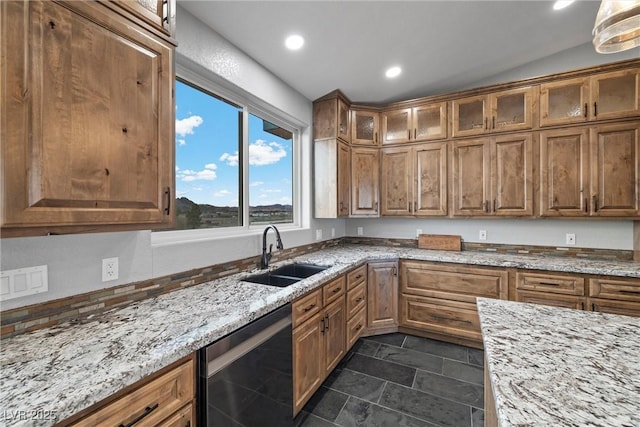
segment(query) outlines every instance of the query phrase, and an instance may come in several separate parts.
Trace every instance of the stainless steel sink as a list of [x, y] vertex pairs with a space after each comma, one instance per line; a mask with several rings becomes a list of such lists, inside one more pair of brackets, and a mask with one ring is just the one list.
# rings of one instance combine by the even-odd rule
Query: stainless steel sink
[[243, 281], [280, 287], [286, 287], [312, 276], [330, 267], [324, 266], [302, 263], [295, 263], [282, 266], [268, 272], [253, 275], [243, 278]]

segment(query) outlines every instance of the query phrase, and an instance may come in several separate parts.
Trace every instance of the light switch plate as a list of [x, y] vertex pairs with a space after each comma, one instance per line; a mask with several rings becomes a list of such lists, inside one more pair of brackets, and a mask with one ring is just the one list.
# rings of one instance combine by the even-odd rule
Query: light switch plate
[[37, 266], [4, 271], [0, 272], [0, 301], [31, 295], [48, 291], [48, 270], [47, 265]]
[[318, 241], [322, 240], [322, 229], [316, 229], [316, 240]]
[[357, 235], [359, 236], [363, 236], [363, 227], [357, 227]]

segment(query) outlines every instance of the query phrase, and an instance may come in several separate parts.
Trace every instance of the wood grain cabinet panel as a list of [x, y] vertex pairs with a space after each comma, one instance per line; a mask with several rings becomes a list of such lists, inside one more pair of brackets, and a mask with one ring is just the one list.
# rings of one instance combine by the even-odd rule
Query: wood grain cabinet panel
[[640, 317], [640, 279], [632, 278], [609, 277], [589, 278], [589, 310], [631, 316]]
[[325, 378], [337, 365], [346, 353], [346, 323], [347, 321], [344, 297], [335, 301], [325, 308], [325, 324], [324, 331], [325, 337], [324, 366], [324, 376]]
[[348, 320], [347, 327], [347, 349], [351, 349], [351, 348], [360, 337], [363, 333], [366, 327], [366, 307], [364, 307], [361, 309]]
[[293, 348], [293, 398], [294, 414], [298, 413], [324, 380], [324, 351], [325, 342], [324, 337], [325, 315], [323, 311], [315, 315], [294, 329], [292, 338]]
[[351, 143], [354, 145], [362, 145], [375, 146], [379, 145], [379, 113], [375, 112], [358, 110], [352, 110], [351, 115], [352, 130], [351, 131]]
[[348, 217], [350, 213], [351, 187], [351, 149], [347, 144], [337, 139], [327, 139], [314, 142], [314, 171], [315, 201], [314, 206], [316, 218], [329, 218]]
[[513, 297], [515, 301], [538, 304], [577, 309], [585, 309], [585, 278], [579, 275], [567, 274], [552, 272], [538, 272], [522, 271], [520, 270], [516, 272]]
[[2, 116], [3, 202], [1, 221], [4, 236], [123, 229], [144, 229], [170, 227], [174, 222], [174, 126], [173, 89], [174, 83], [173, 46], [97, 2], [34, 2], [2, 2], [2, 28], [1, 47], [5, 61], [2, 67], [2, 93], [11, 95], [3, 98]]
[[366, 284], [367, 274], [367, 265], [363, 265], [358, 267], [347, 273], [347, 288], [349, 291], [364, 281]]
[[396, 331], [398, 324], [398, 263], [394, 261], [392, 262], [373, 262], [368, 264], [368, 284], [367, 295], [368, 299], [367, 312], [367, 333], [372, 334]]
[[447, 103], [444, 102], [430, 104], [420, 105], [410, 108], [406, 108], [388, 111], [381, 113], [382, 131], [382, 145], [389, 144], [425, 141], [447, 138]]
[[353, 147], [351, 151], [351, 216], [379, 216], [379, 150], [376, 148]]
[[490, 161], [490, 143], [484, 139], [476, 139], [463, 141], [454, 141], [452, 145], [452, 203], [454, 216], [481, 216], [490, 214], [489, 203], [491, 197], [490, 180], [491, 176]]
[[346, 142], [350, 142], [350, 117], [349, 102], [339, 91], [335, 91], [315, 101], [314, 100], [313, 111], [313, 136], [314, 140], [329, 139], [338, 138]]

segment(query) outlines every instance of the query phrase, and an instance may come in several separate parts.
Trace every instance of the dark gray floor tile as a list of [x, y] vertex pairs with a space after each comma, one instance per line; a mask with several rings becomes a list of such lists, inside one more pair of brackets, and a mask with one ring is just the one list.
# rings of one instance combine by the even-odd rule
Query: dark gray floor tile
[[468, 348], [468, 353], [469, 363], [475, 365], [480, 366], [484, 366], [484, 351], [479, 349], [472, 348]]
[[388, 334], [364, 337], [363, 339], [377, 342], [400, 347], [403, 343], [407, 335], [399, 333], [392, 333]]
[[430, 427], [434, 425], [402, 413], [351, 397], [336, 420], [337, 425], [344, 427]]
[[402, 412], [423, 420], [434, 423], [441, 426], [452, 427], [467, 427], [471, 426], [471, 413], [469, 406], [465, 405], [422, 392], [418, 390], [397, 385], [392, 383], [388, 383], [380, 400], [380, 405]]
[[411, 336], [407, 336], [403, 346], [405, 348], [420, 351], [434, 355], [461, 361], [466, 363], [468, 359], [467, 348], [462, 346], [426, 338]]
[[359, 372], [389, 381], [408, 386], [412, 386], [415, 375], [416, 369], [390, 362], [355, 353], [352, 358], [344, 364], [344, 368]]
[[443, 361], [442, 357], [436, 356], [413, 350], [382, 344], [375, 355], [375, 357], [400, 364], [437, 373], [442, 373]]
[[475, 408], [472, 408], [471, 411], [472, 423], [472, 427], [484, 427], [484, 410]]
[[365, 339], [359, 339], [354, 345], [351, 350], [351, 352], [358, 353], [369, 356], [373, 356], [377, 351], [381, 344], [377, 342]]
[[333, 422], [336, 418], [347, 400], [349, 396], [343, 393], [321, 386], [319, 390], [313, 395], [303, 409], [305, 411], [311, 413], [324, 419]]
[[444, 359], [442, 375], [469, 382], [481, 385], [484, 385], [484, 371], [482, 367], [468, 364], [448, 359]]
[[305, 412], [301, 412], [296, 418], [296, 427], [336, 427], [336, 424], [323, 419], [315, 415]]
[[424, 371], [419, 370], [416, 375], [415, 388], [428, 393], [478, 408], [483, 408], [484, 400], [484, 391], [483, 386], [462, 381]]
[[344, 369], [339, 371], [335, 371], [328, 377], [323, 386], [372, 402], [377, 402], [381, 394], [386, 381], [381, 379], [377, 378], [347, 369]]

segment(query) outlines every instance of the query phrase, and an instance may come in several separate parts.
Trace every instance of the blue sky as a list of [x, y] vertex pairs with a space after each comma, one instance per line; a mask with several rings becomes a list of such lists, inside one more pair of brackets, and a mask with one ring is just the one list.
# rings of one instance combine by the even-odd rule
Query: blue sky
[[[192, 88], [182, 82], [176, 81], [176, 196], [188, 198], [197, 203], [205, 203], [221, 206], [238, 206], [239, 183], [238, 146], [239, 124], [241, 109]], [[249, 189], [250, 205], [291, 204], [292, 196], [292, 140], [287, 140], [263, 131], [263, 121], [258, 117], [250, 115], [249, 122]]]

